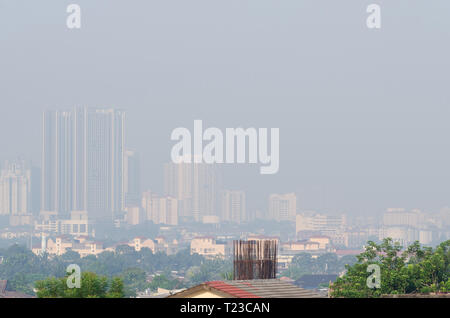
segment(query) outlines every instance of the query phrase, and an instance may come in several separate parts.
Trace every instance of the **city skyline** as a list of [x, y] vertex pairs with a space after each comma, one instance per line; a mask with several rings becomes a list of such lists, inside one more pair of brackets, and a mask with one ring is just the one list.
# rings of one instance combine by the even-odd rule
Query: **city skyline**
[[[225, 0], [124, 1], [120, 0], [32, 1], [0, 0], [0, 298], [125, 298], [137, 308], [139, 298], [153, 299], [159, 305], [161, 298], [201, 298], [203, 303], [181, 300], [164, 307], [165, 312], [217, 315], [233, 312], [265, 312], [275, 314], [282, 308], [294, 313], [312, 298], [336, 298], [311, 302], [316, 308], [334, 307], [343, 298], [413, 298], [419, 304], [419, 298], [450, 298], [450, 18], [450, 1], [399, 0], [325, 1]], [[292, 306], [276, 302], [270, 298], [292, 298]], [[351, 312], [361, 314], [350, 300]]]
[[420, 0], [408, 9], [399, 0], [383, 4], [383, 28], [370, 31], [365, 24], [367, 3], [338, 3], [328, 0], [315, 3], [292, 1], [261, 3], [251, 0], [248, 7], [243, 4], [223, 4], [218, 11], [203, 0], [211, 15], [204, 15], [192, 5], [175, 0], [182, 13], [174, 13], [170, 3], [140, 3], [129, 7], [119, 0], [80, 1], [86, 17], [81, 30], [68, 30], [65, 25], [66, 5], [45, 0], [28, 4], [9, 2], [0, 13], [0, 36], [4, 41], [0, 73], [2, 115], [0, 119], [0, 160], [12, 159], [20, 154], [40, 166], [40, 116], [45, 109], [62, 109], [80, 106], [126, 109], [129, 123], [127, 145], [141, 154], [143, 187], [163, 191], [161, 164], [170, 161], [170, 132], [177, 127], [190, 127], [194, 119], [202, 119], [205, 125], [224, 129], [228, 127], [280, 127], [280, 169], [277, 175], [261, 176], [254, 166], [227, 166], [224, 181], [228, 188], [246, 188], [250, 210], [262, 209], [270, 192], [297, 192], [300, 207], [338, 212], [344, 209], [353, 214], [375, 214], [387, 207], [403, 207], [436, 210], [449, 205], [450, 155], [449, 128], [447, 124], [449, 95], [446, 75], [450, 69], [448, 58], [450, 48], [446, 36], [448, 1], [437, 1], [433, 7]]
[[[126, 203], [126, 197], [131, 196], [128, 200], [132, 201], [134, 206], [138, 205], [141, 199], [142, 189], [149, 189], [151, 188], [145, 186], [146, 182], [143, 182], [142, 179], [146, 180], [141, 171], [146, 169], [144, 167], [150, 163], [142, 163], [140, 159], [139, 151], [130, 149], [124, 143], [125, 137], [123, 132], [121, 132], [121, 146], [124, 150], [122, 155], [120, 155], [123, 167], [118, 169], [117, 174], [120, 170], [124, 174], [122, 178], [123, 179], [118, 187], [123, 189], [120, 195], [121, 198], [119, 199], [121, 208], [115, 210], [118, 211], [125, 211]], [[76, 136], [77, 132], [76, 126], [83, 127], [85, 119], [81, 120], [79, 118], [88, 118], [87, 114], [92, 113], [93, 112], [97, 117], [99, 113], [108, 116], [115, 113], [120, 114], [120, 125], [124, 127], [126, 120], [124, 115], [126, 111], [123, 109], [85, 107], [75, 107], [68, 111], [67, 108], [56, 110], [43, 110], [42, 133], [42, 147], [45, 147], [46, 140], [48, 139], [48, 135], [46, 123], [49, 119], [53, 120], [53, 126], [58, 121], [63, 123], [59, 128], [63, 127], [59, 134], [63, 134], [67, 138], [72, 135]], [[206, 203], [197, 203], [196, 212], [193, 213], [197, 215], [195, 218], [198, 222], [201, 219], [199, 215], [208, 215], [208, 214], [220, 216], [221, 215], [220, 198], [220, 189], [232, 188], [233, 187], [222, 183], [223, 175], [228, 173], [223, 171], [230, 171], [230, 169], [236, 169], [241, 171], [245, 169], [248, 174], [251, 168], [245, 167], [243, 168], [231, 165], [209, 164], [203, 163], [201, 164], [192, 164], [190, 165], [196, 169], [190, 168], [189, 173], [192, 174], [194, 170], [196, 171], [202, 167], [209, 167], [208, 170], [214, 169], [215, 173], [219, 178], [221, 183], [220, 187], [215, 189], [209, 195], [205, 195], [202, 197], [211, 197], [212, 202], [207, 204], [214, 206], [214, 209], [208, 208], [210, 212], [199, 212], [200, 210], [206, 208], [200, 208], [197, 204], [206, 204]], [[302, 191], [298, 190], [293, 193], [300, 199], [299, 206], [299, 211], [316, 210], [326, 213], [336, 214], [343, 213], [351, 215], [364, 215], [364, 209], [355, 212], [348, 208], [327, 209], [320, 206], [306, 206], [302, 205], [303, 202]], [[167, 165], [176, 165], [180, 167], [186, 164], [166, 163], [161, 164], [163, 165], [161, 180], [156, 181], [160, 185], [151, 189], [153, 191], [174, 197], [178, 197], [174, 190], [169, 191], [166, 189], [167, 185], [167, 179], [165, 176], [167, 172]], [[85, 200], [81, 199], [81, 203], [76, 204], [81, 198], [87, 197], [85, 196], [77, 194], [81, 191], [74, 191], [75, 197], [78, 195], [78, 199], [72, 199], [72, 203], [65, 203], [69, 206], [73, 206], [73, 208], [59, 208], [60, 211], [65, 211], [66, 215], [72, 210], [85, 210], [81, 207], [87, 206]], [[432, 212], [436, 212], [446, 208], [450, 205], [445, 205], [434, 208], [421, 207], [405, 204], [402, 206], [388, 206], [378, 207], [376, 211], [380, 213], [389, 208], [408, 208], [413, 209], [418, 208]], [[270, 214], [270, 208], [263, 204], [251, 205], [250, 209], [254, 213], [259, 210], [264, 210], [266, 214]], [[76, 147], [84, 147], [83, 143], [74, 142], [75, 147], [65, 150], [66, 152], [65, 156], [76, 156]], [[37, 166], [29, 160], [25, 158], [34, 168], [41, 169], [43, 178], [42, 179], [42, 190], [45, 189], [45, 164], [42, 168]], [[52, 210], [44, 208], [47, 203], [44, 196], [44, 190], [41, 193], [42, 196], [41, 201], [41, 211]], [[75, 165], [81, 165], [78, 170], [83, 170], [86, 164], [79, 160], [75, 160], [69, 164]], [[129, 168], [132, 175], [133, 175], [129, 182], [125, 180], [126, 176], [125, 173]], [[266, 189], [266, 197], [269, 197], [279, 191]], [[258, 196], [252, 198], [251, 203], [255, 201], [264, 201], [265, 199]], [[45, 151], [42, 149], [42, 159], [45, 163]], [[197, 176], [197, 179], [188, 181], [189, 182], [202, 182]], [[60, 168], [66, 175], [69, 170], [64, 168]], [[9, 158], [22, 158], [26, 156], [16, 156], [7, 157]], [[179, 208], [183, 211], [183, 201]], [[292, 192], [291, 188], [283, 192]], [[91, 146], [92, 150], [99, 147]], [[184, 212], [180, 212], [180, 216], [182, 217]], [[127, 167], [125, 165], [129, 164], [130, 161], [131, 165]], [[13, 160], [9, 159], [9, 161], [17, 161], [17, 159]], [[96, 163], [95, 159], [90, 162]], [[156, 178], [149, 177], [154, 181]], [[86, 178], [83, 175], [81, 179]], [[252, 192], [247, 189], [246, 192]], [[3, 161], [0, 165], [2, 168]], [[55, 139], [55, 135], [51, 138]], [[35, 171], [35, 175], [39, 172]], [[77, 183], [75, 181], [75, 189]], [[229, 184], [233, 184], [233, 182], [229, 182]], [[192, 197], [192, 193], [188, 195]], [[84, 132], [80, 134], [83, 136]], [[191, 202], [186, 204], [193, 204]], [[116, 115], [112, 115], [112, 118]], [[77, 139], [73, 137], [75, 141]], [[72, 154], [73, 150], [75, 154]], [[54, 139], [52, 142], [55, 143]], [[196, 194], [198, 197], [199, 193]]]

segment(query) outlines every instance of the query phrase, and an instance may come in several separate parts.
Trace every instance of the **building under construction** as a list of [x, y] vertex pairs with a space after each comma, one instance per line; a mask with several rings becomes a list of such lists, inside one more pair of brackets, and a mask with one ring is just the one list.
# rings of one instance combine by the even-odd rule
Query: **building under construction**
[[288, 282], [276, 279], [277, 265], [277, 240], [261, 240], [242, 241], [233, 241], [234, 267], [234, 271], [233, 280], [205, 282], [199, 285], [168, 295], [169, 298], [319, 298], [323, 296], [313, 291], [300, 288]]
[[233, 253], [234, 257], [233, 264], [234, 269], [233, 276], [233, 280], [244, 280], [267, 279], [275, 279], [277, 270], [277, 240], [253, 240], [247, 241], [237, 240], [233, 242]]

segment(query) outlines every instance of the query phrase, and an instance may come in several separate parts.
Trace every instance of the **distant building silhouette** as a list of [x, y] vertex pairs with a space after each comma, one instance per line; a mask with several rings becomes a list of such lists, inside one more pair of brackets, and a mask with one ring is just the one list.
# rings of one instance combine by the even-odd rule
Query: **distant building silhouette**
[[126, 207], [139, 206], [140, 204], [141, 189], [140, 184], [140, 161], [139, 156], [136, 151], [130, 150], [126, 150], [124, 157], [124, 183], [125, 205]]
[[56, 211], [59, 216], [68, 216], [71, 210], [86, 210], [92, 218], [112, 218], [115, 212], [123, 211], [124, 205], [123, 180], [124, 136], [124, 112], [119, 110], [104, 109], [77, 108], [69, 111], [46, 111], [43, 115], [42, 182], [42, 191], [41, 210], [46, 211]]
[[217, 201], [219, 179], [218, 172], [215, 166], [210, 164], [196, 163], [166, 163], [164, 166], [164, 189], [165, 195], [175, 198], [179, 201], [180, 218], [184, 220], [193, 220], [199, 223], [206, 216], [218, 216], [217, 205]]
[[3, 168], [0, 172], [0, 215], [25, 215], [31, 213], [32, 208], [31, 203], [31, 170], [22, 159], [21, 161], [11, 162], [6, 161]]
[[269, 197], [269, 218], [278, 221], [295, 221], [296, 213], [297, 198], [295, 193], [289, 193], [287, 194], [271, 194]]
[[237, 191], [225, 190], [221, 192], [221, 201], [222, 221], [228, 221], [236, 223], [241, 223], [247, 221], [246, 208], [246, 199], [244, 191]]
[[153, 222], [155, 224], [178, 225], [178, 201], [176, 198], [168, 197], [162, 197], [150, 191], [143, 192], [142, 204], [142, 208], [144, 209], [146, 215], [146, 219]]

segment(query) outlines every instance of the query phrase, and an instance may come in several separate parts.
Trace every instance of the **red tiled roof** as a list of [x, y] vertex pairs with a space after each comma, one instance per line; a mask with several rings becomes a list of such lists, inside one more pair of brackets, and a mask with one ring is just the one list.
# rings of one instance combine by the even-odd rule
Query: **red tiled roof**
[[[226, 283], [222, 281], [212, 281], [210, 282], [206, 282], [205, 284], [211, 287], [237, 297], [240, 298], [260, 298], [260, 297], [244, 290]], [[252, 287], [250, 283], [245, 283], [250, 287]]]
[[207, 290], [220, 292], [224, 297], [249, 298], [318, 298], [324, 297], [312, 291], [300, 288], [288, 282], [277, 279], [259, 279], [255, 280], [241, 280], [215, 281], [207, 282], [169, 296], [169, 298], [192, 298], [188, 297], [194, 294], [196, 295], [203, 290]]

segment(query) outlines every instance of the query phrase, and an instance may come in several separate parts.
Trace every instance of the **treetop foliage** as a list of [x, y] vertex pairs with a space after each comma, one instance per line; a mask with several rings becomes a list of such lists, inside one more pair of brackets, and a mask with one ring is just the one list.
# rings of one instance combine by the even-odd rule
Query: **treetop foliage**
[[[353, 266], [346, 265], [346, 273], [330, 286], [332, 297], [379, 297], [384, 294], [397, 294], [450, 292], [450, 240], [443, 242], [434, 249], [430, 247], [423, 247], [417, 241], [405, 249], [390, 238], [385, 238], [381, 244], [377, 244], [371, 241], [365, 246], [365, 251], [357, 256], [357, 261]], [[367, 272], [370, 264], [378, 265], [380, 269], [380, 288], [369, 288], [367, 282], [371, 272]]]

